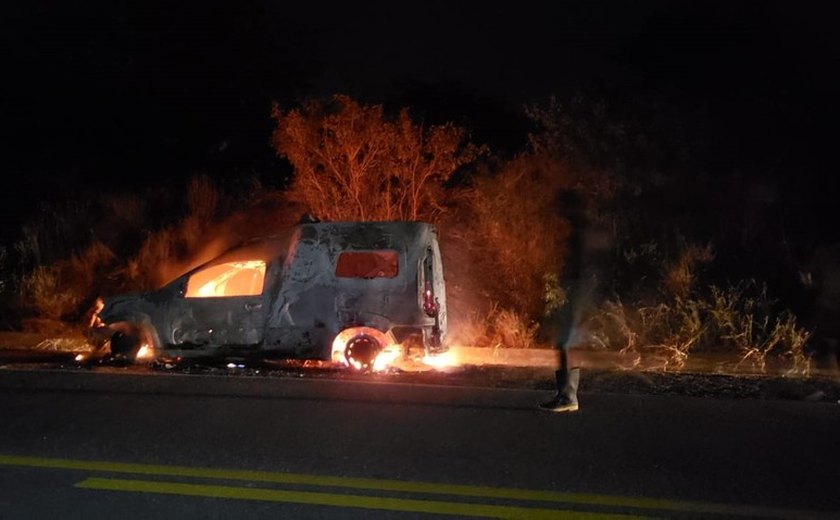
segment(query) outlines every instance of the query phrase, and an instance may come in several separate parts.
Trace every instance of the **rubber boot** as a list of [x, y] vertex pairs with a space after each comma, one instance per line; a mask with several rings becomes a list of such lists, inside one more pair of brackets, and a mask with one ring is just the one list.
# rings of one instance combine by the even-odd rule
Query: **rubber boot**
[[574, 368], [567, 370], [557, 370], [555, 374], [558, 391], [554, 398], [539, 405], [540, 409], [553, 412], [573, 412], [579, 410], [579, 405], [577, 397], [577, 392], [579, 384], [580, 372], [580, 368]]

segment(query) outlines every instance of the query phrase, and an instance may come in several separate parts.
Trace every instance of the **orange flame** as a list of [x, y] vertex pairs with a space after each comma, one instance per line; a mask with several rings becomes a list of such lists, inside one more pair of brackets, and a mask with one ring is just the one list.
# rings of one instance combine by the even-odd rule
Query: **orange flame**
[[390, 336], [376, 329], [369, 327], [351, 327], [340, 332], [333, 341], [331, 358], [334, 363], [340, 364], [346, 366], [351, 366], [360, 371], [363, 367], [361, 362], [357, 360], [348, 360], [345, 353], [348, 342], [359, 335], [365, 335], [374, 338], [382, 347], [371, 366], [371, 370], [376, 371], [382, 371], [393, 365], [402, 352], [402, 348], [391, 339]]
[[425, 365], [438, 369], [442, 369], [455, 367], [459, 365], [458, 357], [451, 346], [450, 349], [443, 353], [430, 356], [431, 355], [425, 355], [422, 360]]

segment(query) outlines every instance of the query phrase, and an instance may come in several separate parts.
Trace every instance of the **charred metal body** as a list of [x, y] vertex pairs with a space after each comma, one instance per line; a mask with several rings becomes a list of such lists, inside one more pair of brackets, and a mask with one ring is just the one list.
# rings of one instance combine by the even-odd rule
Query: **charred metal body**
[[[422, 338], [427, 355], [444, 352], [447, 327], [445, 284], [436, 228], [423, 222], [313, 222], [300, 224], [283, 234], [249, 241], [184, 274], [158, 290], [106, 298], [102, 318], [109, 323], [120, 323], [137, 331], [137, 341], [149, 343], [159, 355], [171, 358], [228, 357], [251, 356], [329, 360], [333, 353], [333, 341], [342, 331], [356, 327], [374, 329], [394, 343], [401, 343], [413, 335]], [[374, 354], [375, 346], [368, 339], [347, 342], [358, 358], [363, 350], [366, 363]]]

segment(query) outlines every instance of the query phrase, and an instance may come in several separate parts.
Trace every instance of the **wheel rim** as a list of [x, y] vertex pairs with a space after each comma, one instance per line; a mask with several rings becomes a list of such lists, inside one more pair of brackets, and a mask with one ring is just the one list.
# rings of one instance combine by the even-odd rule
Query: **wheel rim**
[[361, 334], [348, 341], [345, 351], [345, 357], [347, 361], [351, 366], [364, 370], [370, 370], [383, 347], [374, 337], [365, 334]]

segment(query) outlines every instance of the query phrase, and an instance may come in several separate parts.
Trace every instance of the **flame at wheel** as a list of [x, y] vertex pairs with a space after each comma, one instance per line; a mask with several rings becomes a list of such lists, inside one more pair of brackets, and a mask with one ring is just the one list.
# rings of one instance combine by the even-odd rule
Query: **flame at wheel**
[[359, 370], [381, 371], [390, 366], [400, 354], [401, 348], [383, 332], [370, 327], [353, 327], [344, 330], [336, 336], [332, 348], [332, 361]]

